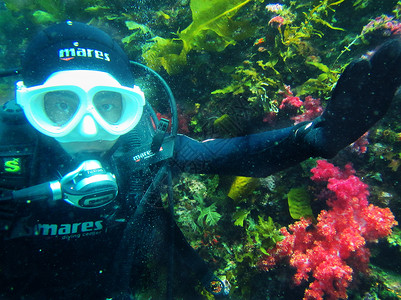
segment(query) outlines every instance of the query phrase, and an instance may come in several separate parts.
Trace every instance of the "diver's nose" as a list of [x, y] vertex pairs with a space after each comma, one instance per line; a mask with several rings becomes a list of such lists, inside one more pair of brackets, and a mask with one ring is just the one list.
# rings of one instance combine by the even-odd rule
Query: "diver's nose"
[[96, 123], [92, 116], [88, 115], [85, 115], [80, 125], [80, 132], [82, 136], [91, 137], [97, 134], [97, 128]]

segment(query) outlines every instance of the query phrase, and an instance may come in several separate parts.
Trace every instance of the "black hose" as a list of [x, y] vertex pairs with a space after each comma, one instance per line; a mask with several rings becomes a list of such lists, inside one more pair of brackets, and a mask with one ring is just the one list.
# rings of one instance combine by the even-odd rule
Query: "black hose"
[[[130, 283], [132, 268], [135, 253], [135, 227], [136, 221], [143, 212], [148, 202], [150, 197], [156, 190], [167, 175], [168, 185], [168, 193], [169, 209], [171, 216], [171, 220], [170, 224], [171, 228], [170, 232], [171, 244], [169, 248], [170, 259], [168, 267], [169, 276], [167, 283], [167, 299], [173, 299], [173, 285], [174, 263], [174, 240], [175, 236], [174, 229], [175, 223], [173, 218], [174, 214], [172, 183], [172, 178], [169, 161], [165, 161], [157, 172], [152, 182], [140, 200], [136, 199], [135, 206], [129, 205], [130, 209], [130, 213], [127, 222], [119, 247], [116, 253], [116, 262], [114, 266], [114, 274], [113, 283], [111, 289], [120, 293], [120, 295], [126, 295], [131, 293], [130, 287]], [[167, 83], [160, 75], [150, 68], [142, 64], [130, 60], [131, 64], [141, 67], [156, 77], [162, 84], [168, 95], [172, 114], [171, 137], [175, 137], [178, 129], [178, 117], [175, 99], [171, 90]], [[131, 178], [131, 192], [137, 193], [140, 189], [137, 181]], [[135, 145], [130, 145], [131, 149], [135, 148]]]
[[130, 61], [131, 64], [141, 67], [152, 74], [157, 77], [162, 84], [168, 95], [171, 108], [172, 118], [171, 136], [176, 136], [178, 129], [178, 115], [175, 98], [170, 88], [164, 79], [156, 72], [152, 69], [140, 63], [134, 61]]
[[169, 275], [167, 281], [167, 299], [174, 299], [173, 291], [174, 275], [174, 255], [175, 233], [174, 210], [173, 189], [171, 168], [167, 168], [167, 177], [168, 191], [167, 189], [168, 197], [168, 201], [170, 217], [170, 238], [171, 240], [169, 250], [170, 251], [169, 256], [170, 258], [168, 267], [168, 271]]
[[0, 70], [0, 78], [12, 76], [20, 75], [21, 69], [11, 69], [7, 70]]
[[154, 179], [139, 202], [139, 203], [132, 215], [128, 218], [126, 227], [122, 236], [120, 244], [115, 256], [117, 261], [114, 266], [113, 281], [111, 288], [114, 292], [116, 291], [120, 293], [130, 294], [130, 288], [131, 270], [135, 253], [134, 254], [135, 244], [136, 246], [134, 233], [135, 231], [135, 221], [143, 211], [150, 197], [158, 187], [160, 183], [164, 180], [168, 167], [168, 162], [166, 161], [157, 172]]

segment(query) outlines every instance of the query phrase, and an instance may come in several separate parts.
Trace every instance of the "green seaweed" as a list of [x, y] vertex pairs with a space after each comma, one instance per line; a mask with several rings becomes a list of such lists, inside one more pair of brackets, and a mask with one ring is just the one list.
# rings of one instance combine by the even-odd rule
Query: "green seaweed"
[[183, 45], [181, 40], [177, 39], [167, 39], [157, 36], [151, 39], [152, 44], [146, 44], [143, 48], [144, 52], [142, 56], [149, 67], [155, 70], [160, 70], [161, 66], [170, 74], [176, 74], [180, 72], [187, 62], [186, 57], [186, 53], [183, 49]]
[[302, 217], [309, 217], [313, 216], [313, 213], [310, 204], [310, 197], [307, 190], [304, 188], [292, 188], [289, 192], [287, 196], [288, 198], [288, 202], [289, 210], [290, 214], [293, 219], [299, 219]]
[[327, 95], [332, 90], [338, 79], [340, 74], [340, 70], [332, 69], [326, 65], [322, 63], [314, 61], [308, 61], [307, 64], [311, 65], [322, 71], [316, 78], [310, 78], [300, 86], [297, 90], [297, 95], [299, 96], [315, 94], [319, 95]]
[[30, 1], [24, 0], [20, 1], [16, 0], [4, 0], [5, 3], [8, 9], [15, 12], [19, 12], [23, 14], [26, 14], [25, 17], [34, 23], [40, 25], [48, 25], [52, 23], [64, 21], [69, 19], [82, 21], [90, 16], [106, 16], [110, 13], [112, 2], [110, 4], [106, 1], [84, 0], [79, 2], [79, 5], [76, 5], [75, 1], [49, 0], [44, 0]]
[[[249, 37], [253, 33], [253, 29], [247, 22], [235, 21], [231, 19], [238, 11], [243, 6], [253, 0], [192, 0], [190, 4], [193, 21], [188, 27], [179, 33], [179, 38], [184, 42], [183, 50], [188, 52], [192, 49], [215, 51], [223, 51], [229, 44], [234, 44], [239, 40]], [[208, 40], [210, 36], [214, 36], [216, 40]]]
[[252, 0], [191, 0], [190, 5], [193, 21], [188, 27], [177, 34], [178, 38], [168, 39], [160, 37], [156, 37], [152, 39], [152, 44], [144, 47], [143, 57], [147, 64], [157, 70], [162, 66], [170, 75], [178, 73], [186, 63], [186, 57], [189, 51], [194, 49], [198, 50], [215, 51], [223, 51], [227, 46], [252, 35], [255, 29], [247, 21], [236, 21], [232, 19], [239, 9]]
[[401, 229], [397, 227], [396, 226], [393, 230], [392, 234], [386, 237], [390, 245], [394, 247], [398, 247], [401, 252]]
[[209, 206], [205, 207], [198, 207], [200, 214], [198, 217], [198, 224], [202, 224], [204, 221], [207, 226], [213, 226], [217, 224], [221, 217], [221, 213], [220, 215], [216, 210], [217, 208], [215, 203], [213, 203]]
[[237, 226], [243, 227], [244, 226], [244, 222], [248, 216], [250, 212], [251, 211], [244, 209], [242, 209], [238, 211], [233, 215], [234, 225]]
[[239, 176], [235, 177], [233, 182], [227, 195], [236, 202], [247, 201], [252, 200], [252, 193], [253, 195], [255, 189], [260, 185], [260, 181], [258, 178], [250, 177]]
[[277, 242], [281, 241], [283, 238], [278, 227], [274, 222], [272, 218], [269, 216], [267, 221], [260, 216], [258, 216], [258, 223], [253, 231], [248, 231], [248, 237], [253, 240], [259, 250], [264, 254], [268, 254], [267, 250], [275, 246]]
[[356, 0], [353, 4], [353, 6], [357, 9], [362, 9], [366, 8], [370, 4], [371, 0]]
[[58, 21], [55, 16], [54, 16], [51, 14], [41, 10], [38, 10], [33, 13], [33, 16], [35, 20], [38, 24], [50, 24]]

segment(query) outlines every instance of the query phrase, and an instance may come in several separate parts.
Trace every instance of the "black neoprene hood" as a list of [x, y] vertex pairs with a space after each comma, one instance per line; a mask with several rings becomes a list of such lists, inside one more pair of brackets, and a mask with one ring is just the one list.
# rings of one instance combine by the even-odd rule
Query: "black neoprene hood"
[[29, 87], [43, 84], [52, 73], [65, 70], [94, 70], [106, 72], [113, 76], [120, 84], [129, 87], [135, 85], [128, 58], [119, 45], [108, 35], [100, 29], [82, 23], [67, 21], [49, 27], [36, 35], [29, 44], [22, 61], [22, 76], [25, 85]]

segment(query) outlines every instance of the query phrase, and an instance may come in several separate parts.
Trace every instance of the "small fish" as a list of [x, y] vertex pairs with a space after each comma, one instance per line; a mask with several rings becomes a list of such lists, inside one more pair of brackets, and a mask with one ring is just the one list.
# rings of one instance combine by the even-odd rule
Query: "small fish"
[[265, 42], [265, 38], [261, 37], [263, 38], [259, 38], [254, 44], [254, 46], [256, 46], [260, 45]]

